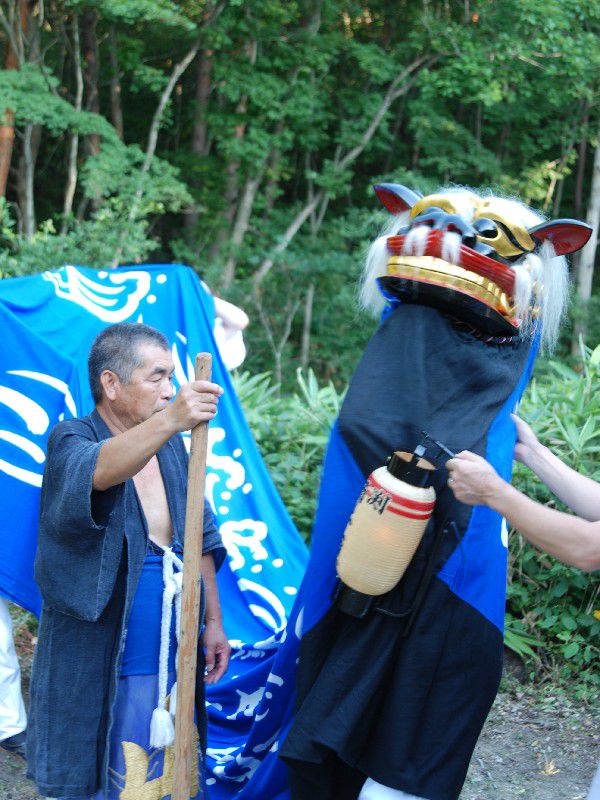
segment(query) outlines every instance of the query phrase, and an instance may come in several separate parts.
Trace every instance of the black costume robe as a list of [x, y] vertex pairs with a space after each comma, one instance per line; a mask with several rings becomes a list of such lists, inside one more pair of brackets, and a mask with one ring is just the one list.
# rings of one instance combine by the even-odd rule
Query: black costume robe
[[[380, 611], [363, 620], [346, 616], [330, 603], [335, 584], [335, 561], [349, 516], [370, 472], [383, 465], [394, 449], [413, 450], [423, 430], [455, 452], [466, 448], [485, 456], [505, 478], [510, 478], [515, 432], [510, 415], [528, 380], [536, 349], [529, 340], [487, 344], [458, 328], [438, 310], [407, 304], [392, 312], [371, 339], [354, 375], [331, 438], [325, 463], [307, 579], [312, 595], [304, 609], [304, 634], [300, 646], [296, 714], [280, 754], [292, 768], [292, 800], [355, 800], [367, 776], [384, 785], [430, 800], [456, 800], [460, 794], [472, 752], [497, 690], [501, 674], [507, 553], [500, 516], [485, 507], [472, 508], [456, 501], [446, 484], [447, 471], [441, 468], [435, 476], [436, 508], [417, 553], [399, 585], [379, 602]], [[409, 627], [410, 615], [401, 616], [411, 608], [428, 567], [433, 570], [420, 609]]]

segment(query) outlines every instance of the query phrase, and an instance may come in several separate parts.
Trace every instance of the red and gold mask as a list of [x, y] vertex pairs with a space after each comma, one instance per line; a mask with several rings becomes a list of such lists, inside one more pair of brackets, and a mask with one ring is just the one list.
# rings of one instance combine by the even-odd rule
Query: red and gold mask
[[[537, 253], [545, 242], [549, 242], [558, 256], [572, 253], [584, 246], [591, 234], [590, 226], [576, 220], [560, 219], [525, 227], [517, 211], [525, 209], [520, 204], [492, 196], [482, 197], [468, 191], [448, 192], [423, 196], [399, 184], [381, 184], [374, 188], [383, 205], [393, 214], [408, 213], [408, 222], [396, 235], [387, 237], [387, 274], [378, 279], [385, 296], [436, 307], [470, 323], [486, 333], [503, 336], [518, 334], [524, 312], [515, 306], [517, 271], [529, 268], [528, 256]], [[542, 294], [537, 275], [532, 277], [531, 305], [526, 314], [535, 317], [539, 310], [535, 305]]]

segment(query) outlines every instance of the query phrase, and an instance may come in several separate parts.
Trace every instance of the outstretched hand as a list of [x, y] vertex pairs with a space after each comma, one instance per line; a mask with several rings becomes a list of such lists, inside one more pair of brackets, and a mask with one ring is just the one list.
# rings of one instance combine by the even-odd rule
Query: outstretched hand
[[515, 446], [514, 455], [515, 459], [528, 466], [532, 465], [537, 449], [541, 446], [535, 434], [529, 425], [514, 413], [511, 416], [515, 424], [517, 432], [517, 442]]
[[448, 484], [458, 500], [469, 505], [489, 504], [503, 482], [492, 466], [483, 458], [469, 451], [463, 451], [447, 462], [446, 466], [449, 473]]

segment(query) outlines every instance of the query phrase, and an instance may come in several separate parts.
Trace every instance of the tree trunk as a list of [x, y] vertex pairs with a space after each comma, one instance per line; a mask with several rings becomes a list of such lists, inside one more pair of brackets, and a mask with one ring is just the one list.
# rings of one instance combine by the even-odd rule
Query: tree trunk
[[[5, 197], [10, 169], [15, 135], [13, 110], [8, 109], [0, 110], [0, 197]], [[19, 65], [19, 58], [11, 40], [7, 40], [4, 68], [7, 70], [18, 69]], [[19, 7], [21, 32], [26, 31], [28, 20], [28, 5], [27, 0], [19, 0]]]
[[325, 192], [320, 191], [304, 207], [296, 216], [292, 221], [277, 244], [273, 249], [270, 255], [265, 258], [253, 277], [254, 288], [257, 289], [273, 267], [276, 257], [281, 253], [285, 251], [293, 239], [304, 223], [323, 200]]
[[300, 362], [303, 369], [307, 368], [309, 364], [310, 348], [310, 339], [312, 318], [315, 286], [312, 282], [308, 288], [305, 301], [303, 329], [302, 336]]
[[[29, 239], [33, 237], [37, 228], [36, 221], [34, 185], [35, 179], [35, 168], [41, 142], [42, 130], [40, 124], [27, 124], [22, 139], [22, 150], [19, 160], [17, 175], [17, 188], [18, 200], [23, 220], [25, 236]], [[27, 0], [27, 10], [24, 12], [21, 6], [21, 30], [24, 35], [23, 53], [28, 63], [35, 64], [41, 62], [40, 49], [40, 33], [41, 15], [34, 16], [29, 12], [33, 10], [33, 3]]]
[[274, 358], [274, 374], [279, 393], [283, 375], [282, 372], [282, 360], [285, 347], [290, 337], [293, 323], [300, 304], [300, 299], [293, 299], [289, 296], [284, 306], [278, 309], [276, 317], [277, 321], [284, 321], [280, 337], [278, 341], [275, 338], [275, 334], [269, 318], [263, 306], [260, 290], [257, 290], [254, 295], [254, 300], [258, 313], [259, 318], [264, 330]]
[[0, 197], [5, 197], [12, 156], [13, 146], [15, 133], [14, 132], [14, 114], [10, 109], [6, 109], [1, 117], [2, 121], [0, 125]]
[[[578, 155], [574, 199], [574, 212], [577, 219], [581, 218], [583, 211], [583, 193], [588, 147], [588, 138], [589, 108], [587, 104], [586, 105], [582, 122], [582, 135], [578, 147]], [[581, 257], [581, 250], [573, 255], [572, 279], [576, 283]]]
[[478, 145], [481, 146], [482, 138], [483, 109], [483, 104], [479, 103], [476, 108], [475, 127], [475, 139]]
[[24, 222], [24, 232], [28, 240], [32, 239], [36, 230], [36, 221], [34, 199], [34, 174], [40, 135], [39, 127], [29, 123], [25, 129], [23, 140], [23, 148], [20, 166], [21, 178], [19, 182], [21, 188], [19, 192], [20, 196], [20, 204]]
[[124, 135], [121, 89], [117, 37], [114, 23], [109, 30], [109, 51], [111, 70], [110, 90], [111, 112], [112, 122], [120, 139], [123, 141]]
[[[160, 125], [168, 102], [177, 83], [197, 54], [199, 46], [198, 40], [191, 48], [181, 61], [176, 64], [166, 86], [163, 90], [153, 117], [149, 132], [144, 161], [139, 172], [138, 186], [129, 211], [128, 217], [131, 222], [136, 219], [144, 192], [144, 179], [150, 168], [155, 155]], [[116, 268], [119, 264], [123, 249], [124, 233], [122, 233], [119, 242], [111, 267]]]
[[564, 190], [564, 177], [561, 177], [558, 183], [555, 194], [552, 215], [554, 219], [560, 216], [560, 207], [561, 207]]
[[235, 222], [231, 238], [231, 244], [232, 250], [228, 257], [223, 273], [222, 284], [224, 288], [230, 287], [234, 280], [238, 257], [238, 253], [249, 226], [249, 222], [257, 192], [264, 174], [265, 166], [263, 165], [257, 176], [247, 179], [242, 197], [239, 204]]
[[404, 120], [405, 104], [405, 98], [403, 98], [399, 106], [392, 132], [391, 145], [388, 151], [385, 162], [383, 172], [385, 174], [389, 173], [395, 163], [397, 157], [396, 150], [396, 143]]
[[[227, 225], [219, 230], [209, 256], [211, 260], [217, 257], [221, 249], [229, 237], [231, 228], [236, 215], [238, 206], [237, 199], [239, 195], [239, 174], [240, 164], [238, 160], [228, 162], [226, 173], [226, 180], [224, 197], [225, 201], [225, 218]], [[236, 115], [244, 118], [247, 111], [248, 95], [242, 95], [236, 107]], [[257, 52], [257, 41], [252, 41], [245, 47], [251, 64], [255, 64]], [[247, 123], [245, 119], [235, 126], [234, 139], [243, 139], [246, 131]]]
[[[213, 50], [207, 50], [200, 53], [196, 61], [196, 83], [194, 121], [192, 134], [191, 153], [201, 157], [208, 155], [209, 147], [208, 129], [206, 115], [212, 84]], [[187, 231], [193, 231], [197, 225], [199, 216], [197, 208], [193, 207], [184, 215], [184, 224]]]
[[[583, 305], [587, 304], [591, 296], [596, 252], [598, 241], [598, 227], [600, 223], [600, 128], [598, 134], [598, 140], [595, 151], [592, 178], [590, 197], [586, 221], [592, 228], [592, 234], [587, 244], [581, 253], [577, 278], [577, 297]], [[585, 339], [587, 326], [585, 316], [575, 327], [572, 345], [572, 352], [576, 355], [579, 351], [578, 343], [580, 334]]]
[[583, 204], [583, 191], [588, 143], [588, 134], [589, 108], [586, 103], [582, 124], [582, 135], [578, 147], [578, 158], [576, 176], [574, 203], [575, 218], [579, 218], [582, 212]]
[[[86, 100], [85, 104], [86, 110], [96, 113], [100, 112], [99, 94], [98, 89], [99, 63], [98, 45], [96, 31], [98, 20], [98, 11], [86, 7], [81, 14], [81, 38], [83, 50], [83, 76]], [[89, 155], [97, 155], [100, 150], [100, 139], [99, 134], [90, 134], [86, 139], [86, 149]]]
[[[349, 150], [342, 157], [341, 152], [336, 153], [334, 165], [337, 170], [343, 171], [360, 156], [373, 137], [393, 102], [410, 91], [422, 69], [427, 66], [431, 66], [438, 60], [439, 55], [420, 57], [410, 64], [392, 80], [380, 104], [364, 129], [357, 144]], [[322, 212], [319, 216], [319, 224], [322, 222], [328, 200], [327, 192], [320, 190], [305, 205], [290, 224], [277, 244], [273, 249], [263, 260], [253, 277], [254, 290], [257, 291], [260, 285], [272, 268], [278, 255], [285, 251], [302, 226], [314, 211], [321, 205]]]
[[[69, 145], [67, 169], [67, 178], [63, 208], [63, 218], [61, 228], [61, 235], [67, 232], [69, 218], [72, 213], [74, 199], [78, 176], [77, 164], [79, 137], [78, 132], [72, 132]], [[81, 61], [79, 27], [78, 19], [75, 14], [72, 21], [73, 33], [73, 56], [76, 86], [75, 109], [81, 111], [83, 99], [83, 75]]]
[[505, 153], [505, 147], [508, 140], [511, 129], [511, 123], [506, 121], [502, 128], [498, 141], [498, 145], [496, 153], [498, 160], [500, 163], [503, 161]]
[[[5, 197], [12, 156], [15, 135], [14, 124], [14, 112], [7, 108], [2, 112], [0, 109], [0, 197]], [[7, 44], [7, 53], [5, 61], [5, 69], [17, 69], [16, 58], [14, 52], [9, 44]]]
[[192, 136], [192, 152], [199, 155], [204, 156], [208, 154], [207, 146], [208, 142], [206, 113], [212, 85], [211, 80], [214, 54], [212, 50], [206, 50], [200, 54], [197, 60], [196, 79], [195, 108], [194, 122]]

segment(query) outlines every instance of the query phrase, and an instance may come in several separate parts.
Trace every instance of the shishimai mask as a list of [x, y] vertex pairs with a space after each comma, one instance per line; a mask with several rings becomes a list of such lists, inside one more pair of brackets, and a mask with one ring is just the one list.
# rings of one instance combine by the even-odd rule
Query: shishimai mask
[[374, 187], [378, 197], [394, 218], [369, 250], [361, 290], [363, 306], [379, 311], [386, 299], [432, 306], [470, 325], [476, 330], [492, 336], [530, 335], [539, 323], [543, 341], [550, 347], [555, 340], [568, 295], [567, 256], [583, 247], [591, 234], [590, 226], [570, 218], [547, 221], [522, 203], [469, 189], [452, 189], [425, 196], [398, 184], [382, 184]]

